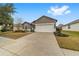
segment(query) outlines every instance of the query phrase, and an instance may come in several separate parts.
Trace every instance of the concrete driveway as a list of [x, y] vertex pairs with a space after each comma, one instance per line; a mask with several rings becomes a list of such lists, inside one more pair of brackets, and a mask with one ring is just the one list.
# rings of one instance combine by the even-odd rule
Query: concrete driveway
[[1, 47], [11, 44], [15, 42], [15, 40], [9, 38], [1, 37], [0, 38], [0, 47]]
[[[3, 55], [15, 55], [28, 56], [58, 56], [56, 55], [60, 56], [58, 55], [63, 55], [63, 54], [57, 43], [56, 39], [53, 33], [35, 33], [31, 34], [27, 36], [21, 37], [23, 38], [18, 39], [12, 44], [5, 46], [1, 47], [0, 50], [0, 51], [4, 50], [2, 53], [3, 53]], [[4, 54], [4, 52], [5, 51], [7, 51], [5, 53], [7, 54]], [[1, 55], [1, 54], [0, 53], [0, 55]]]

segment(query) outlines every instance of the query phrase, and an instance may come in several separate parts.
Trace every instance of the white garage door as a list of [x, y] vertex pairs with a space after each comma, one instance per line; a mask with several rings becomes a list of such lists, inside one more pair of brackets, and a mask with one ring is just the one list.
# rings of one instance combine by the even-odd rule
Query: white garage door
[[35, 30], [35, 32], [55, 32], [55, 29], [53, 24], [49, 25], [36, 25]]

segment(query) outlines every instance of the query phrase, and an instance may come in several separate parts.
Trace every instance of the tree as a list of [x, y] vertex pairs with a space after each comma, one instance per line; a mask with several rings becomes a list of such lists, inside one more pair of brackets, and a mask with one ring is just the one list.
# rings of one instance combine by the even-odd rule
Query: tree
[[3, 29], [6, 30], [7, 30], [7, 29], [10, 25], [11, 29], [10, 27], [11, 30], [13, 23], [13, 19], [12, 15], [15, 11], [13, 10], [15, 9], [13, 4], [7, 3], [5, 4], [1, 4], [0, 7], [0, 25], [4, 25]]
[[21, 31], [22, 25], [22, 18], [18, 18], [16, 21], [16, 25], [15, 23], [17, 30], [17, 31]]

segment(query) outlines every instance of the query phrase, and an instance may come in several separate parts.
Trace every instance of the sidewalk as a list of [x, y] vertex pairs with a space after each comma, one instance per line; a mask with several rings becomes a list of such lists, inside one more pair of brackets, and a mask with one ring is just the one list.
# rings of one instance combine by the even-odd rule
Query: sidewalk
[[77, 51], [66, 49], [61, 48], [63, 53], [64, 53], [65, 56], [79, 56], [79, 51]]

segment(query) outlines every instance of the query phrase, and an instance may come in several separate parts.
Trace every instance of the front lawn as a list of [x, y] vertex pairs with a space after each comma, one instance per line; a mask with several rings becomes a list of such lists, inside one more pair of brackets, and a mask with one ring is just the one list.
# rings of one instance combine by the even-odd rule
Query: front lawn
[[58, 43], [61, 48], [64, 48], [68, 49], [75, 50], [79, 51], [79, 32], [71, 31], [63, 31], [61, 32], [70, 36], [64, 37], [56, 36]]
[[31, 32], [0, 32], [0, 36], [5, 37], [12, 38], [13, 39], [17, 39], [26, 35], [31, 34]]

